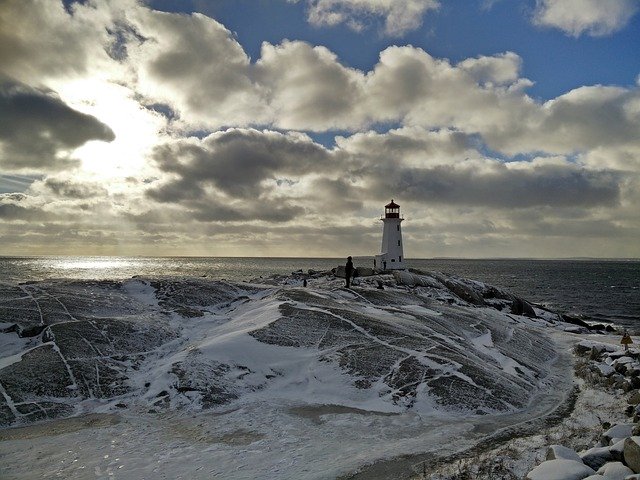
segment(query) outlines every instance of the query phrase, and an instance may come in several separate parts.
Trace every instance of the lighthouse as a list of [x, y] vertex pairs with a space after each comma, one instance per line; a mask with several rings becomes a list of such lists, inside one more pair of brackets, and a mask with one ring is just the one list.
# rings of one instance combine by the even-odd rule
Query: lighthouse
[[403, 220], [400, 215], [400, 206], [393, 201], [393, 198], [390, 203], [385, 206], [384, 216], [381, 219], [383, 223], [383, 232], [381, 249], [381, 253], [374, 257], [374, 268], [384, 270], [405, 269], [403, 250], [401, 223]]

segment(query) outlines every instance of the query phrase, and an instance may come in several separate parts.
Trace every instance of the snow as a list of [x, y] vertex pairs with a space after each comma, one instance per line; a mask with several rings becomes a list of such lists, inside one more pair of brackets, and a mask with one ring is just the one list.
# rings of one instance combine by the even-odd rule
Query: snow
[[594, 470], [580, 462], [574, 460], [560, 459], [544, 461], [527, 475], [527, 480], [581, 480], [588, 476], [596, 473]]
[[504, 371], [514, 376], [519, 376], [518, 369], [522, 372], [524, 371], [530, 373], [532, 372], [529, 369], [511, 358], [506, 356], [497, 349], [493, 343], [491, 331], [473, 339], [471, 339], [471, 342], [479, 351], [492, 358], [497, 362]]
[[[414, 289], [386, 286], [383, 293], [376, 291], [372, 280], [360, 279], [360, 288], [351, 291], [341, 288], [342, 280], [314, 279], [312, 289], [286, 285], [214, 284], [215, 293], [207, 293], [208, 281], [170, 281], [161, 295], [150, 279], [131, 279], [107, 294], [94, 286], [83, 287], [92, 309], [81, 303], [82, 315], [140, 321], [178, 333], [157, 346], [134, 352], [141, 358], [122, 360], [128, 392], [110, 398], [70, 398], [78, 414], [91, 414], [93, 420], [61, 419], [11, 430], [11, 438], [0, 437], [0, 454], [6, 471], [15, 476], [78, 478], [154, 478], [323, 479], [347, 475], [367, 465], [404, 456], [427, 454], [436, 459], [468, 449], [496, 433], [544, 419], [566, 400], [573, 385], [566, 334], [558, 344], [547, 338], [549, 322], [513, 316], [487, 307], [473, 307], [460, 300], [453, 306], [435, 299], [452, 297], [438, 281]], [[18, 339], [15, 334], [0, 334], [0, 342], [12, 347], [2, 351], [0, 370], [20, 363], [25, 352], [42, 345], [35, 339]], [[347, 343], [324, 343], [325, 335], [308, 345], [301, 341], [318, 333], [302, 321], [310, 319], [332, 324], [332, 330], [350, 337]], [[361, 365], [368, 358], [345, 355], [350, 353], [368, 349], [391, 356], [389, 364], [371, 374]], [[83, 383], [56, 340], [52, 347], [59, 354], [76, 388]], [[210, 407], [204, 404], [209, 387], [218, 388], [226, 397]], [[462, 394], [484, 402], [476, 409], [463, 409]], [[58, 298], [68, 317], [81, 318], [63, 297]], [[49, 311], [37, 309], [38, 321], [46, 321]], [[198, 309], [199, 315], [186, 315], [180, 308]], [[283, 313], [283, 305], [295, 311], [298, 317]], [[6, 403], [15, 409], [8, 393], [2, 390]], [[414, 381], [414, 372], [428, 372]], [[359, 386], [358, 381], [371, 381], [368, 387]], [[110, 335], [102, 326], [101, 335]]]
[[158, 301], [155, 294], [155, 289], [150, 285], [149, 281], [141, 280], [130, 280], [123, 283], [123, 289], [132, 297], [142, 303], [151, 307], [158, 307]]

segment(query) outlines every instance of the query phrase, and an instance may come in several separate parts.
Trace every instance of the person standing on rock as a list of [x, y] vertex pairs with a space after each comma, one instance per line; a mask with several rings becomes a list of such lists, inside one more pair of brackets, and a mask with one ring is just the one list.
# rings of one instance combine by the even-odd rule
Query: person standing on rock
[[628, 351], [629, 347], [629, 345], [633, 343], [633, 342], [627, 330], [625, 329], [623, 333], [623, 336], [620, 342], [620, 343], [624, 345], [625, 351]]
[[348, 255], [347, 260], [345, 267], [345, 274], [346, 288], [350, 288], [350, 281], [352, 274], [353, 276], [354, 268], [352, 258], [353, 257], [349, 256]]

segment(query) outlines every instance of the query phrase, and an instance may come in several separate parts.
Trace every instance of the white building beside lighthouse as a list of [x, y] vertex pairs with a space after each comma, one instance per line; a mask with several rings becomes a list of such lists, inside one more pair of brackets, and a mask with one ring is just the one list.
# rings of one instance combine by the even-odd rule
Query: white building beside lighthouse
[[384, 215], [381, 219], [383, 222], [383, 235], [382, 240], [381, 253], [374, 257], [374, 268], [385, 270], [402, 269], [406, 268], [404, 262], [403, 248], [401, 226], [403, 219], [400, 214], [400, 206], [392, 200], [389, 204], [385, 205], [385, 211]]

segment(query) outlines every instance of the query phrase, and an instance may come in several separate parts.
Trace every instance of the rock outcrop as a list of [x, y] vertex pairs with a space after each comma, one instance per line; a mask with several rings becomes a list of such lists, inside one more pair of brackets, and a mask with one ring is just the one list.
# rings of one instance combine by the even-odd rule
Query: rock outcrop
[[[627, 397], [630, 408], [627, 413], [633, 417], [633, 421], [614, 425], [603, 433], [599, 443], [590, 448], [578, 453], [565, 447], [555, 445], [548, 448], [547, 460], [529, 472], [527, 479], [532, 480], [554, 478], [559, 480], [574, 479], [620, 479], [631, 480], [640, 477], [640, 436], [636, 436], [640, 433], [640, 414], [637, 410], [637, 406], [640, 401], [640, 390], [635, 390]], [[579, 368], [577, 373], [592, 383], [601, 385], [605, 388], [613, 388], [619, 391], [629, 391], [640, 367], [640, 351], [625, 351], [612, 345], [589, 341], [581, 341], [573, 349], [578, 356], [588, 359], [586, 364]], [[560, 460], [577, 462], [578, 466], [574, 463], [568, 468], [555, 462]]]
[[[352, 406], [367, 402], [385, 410], [437, 409], [446, 414], [481, 415], [517, 411], [527, 407], [546, 377], [555, 354], [554, 344], [527, 319], [518, 320], [492, 307], [509, 305], [512, 296], [478, 282], [397, 271], [394, 276], [362, 277], [360, 286], [348, 292], [333, 276], [314, 276], [314, 288], [293, 287], [289, 278], [276, 285], [226, 282], [207, 279], [134, 279], [127, 281], [49, 281], [18, 285], [3, 285], [0, 289], [4, 335], [21, 336], [15, 351], [4, 353], [0, 371], [0, 426], [84, 413], [91, 405], [118, 408], [131, 404], [141, 404], [147, 408], [214, 408], [256, 395], [287, 390], [290, 398], [306, 401], [310, 386], [300, 390], [300, 384], [315, 385], [329, 403]], [[377, 289], [376, 279], [385, 282], [385, 290]]]

